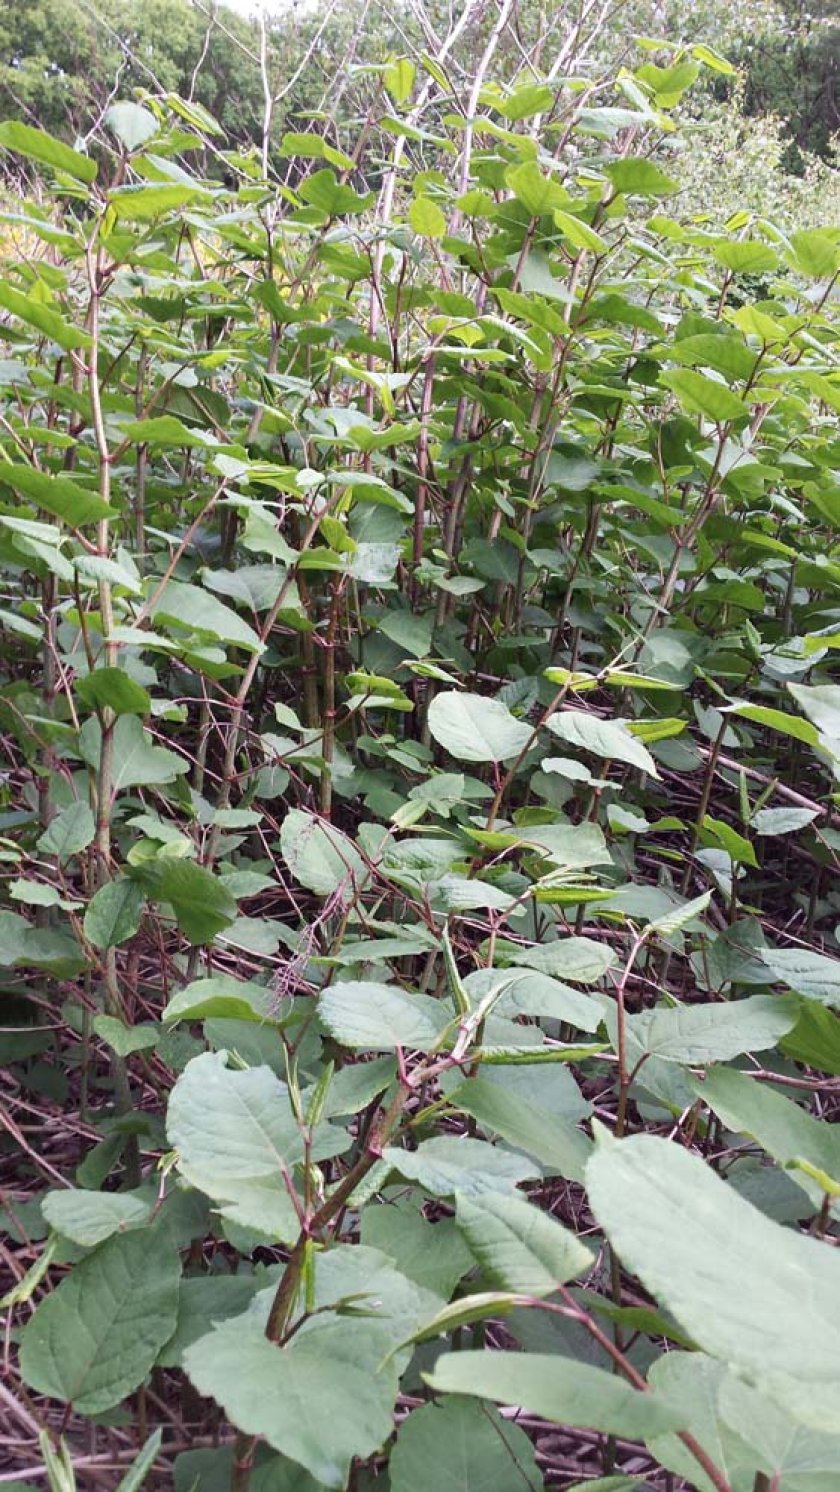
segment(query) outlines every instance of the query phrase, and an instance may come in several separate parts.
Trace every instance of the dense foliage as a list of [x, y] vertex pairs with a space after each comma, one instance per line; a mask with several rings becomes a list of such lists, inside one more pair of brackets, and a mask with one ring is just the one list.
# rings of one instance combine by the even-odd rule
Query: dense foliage
[[455, 31], [423, 65], [395, 56], [374, 73], [366, 126], [356, 142], [298, 129], [277, 142], [287, 180], [270, 185], [195, 98], [123, 96], [108, 109], [87, 153], [17, 119], [0, 124], [0, 146], [50, 188], [5, 217], [0, 495], [2, 858], [10, 905], [0, 913], [7, 1093], [2, 1114], [10, 1388], [2, 1390], [8, 1472], [51, 1484], [271, 1492], [568, 1487], [830, 1492], [840, 1472], [840, 1264], [834, 1251], [840, 1166], [837, 1140], [840, 686], [832, 682], [840, 637], [839, 228], [789, 229], [745, 209], [723, 225], [682, 211], [680, 107], [693, 84], [730, 73], [710, 47], [646, 48], [614, 80], [568, 65], [502, 85], [492, 67], [515, 7], [501, 4], [467, 87], [452, 81]]

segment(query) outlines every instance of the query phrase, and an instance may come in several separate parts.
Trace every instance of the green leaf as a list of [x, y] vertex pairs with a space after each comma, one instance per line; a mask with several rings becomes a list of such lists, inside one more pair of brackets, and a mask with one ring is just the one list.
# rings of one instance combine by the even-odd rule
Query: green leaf
[[624, 722], [604, 720], [580, 710], [568, 709], [550, 715], [546, 723], [552, 734], [583, 751], [587, 751], [608, 761], [615, 760], [634, 766], [656, 778], [659, 774], [655, 761], [646, 748], [633, 734]]
[[450, 1095], [450, 1101], [454, 1107], [478, 1120], [483, 1127], [500, 1136], [509, 1144], [570, 1180], [582, 1181], [584, 1168], [591, 1147], [590, 1142], [574, 1125], [524, 1098], [520, 1093], [510, 1093], [497, 1084], [479, 1076], [470, 1079], [459, 1086]]
[[155, 183], [150, 185], [140, 184], [124, 186], [113, 189], [109, 196], [109, 205], [117, 220], [150, 222], [165, 214], [174, 212], [201, 198], [209, 198], [210, 194], [202, 190], [198, 185], [193, 186], [177, 183]]
[[203, 431], [190, 428], [171, 415], [164, 415], [129, 422], [122, 426], [122, 437], [134, 446], [143, 444], [162, 447], [189, 448], [207, 446], [207, 436]]
[[91, 339], [88, 333], [66, 321], [52, 306], [37, 299], [32, 295], [26, 295], [7, 284], [0, 284], [0, 306], [34, 327], [66, 350], [91, 346]]
[[389, 1460], [390, 1492], [428, 1492], [431, 1486], [438, 1492], [510, 1492], [513, 1486], [525, 1492], [542, 1492], [543, 1478], [537, 1467], [533, 1448], [525, 1432], [492, 1409], [457, 1398], [438, 1404], [428, 1404], [414, 1410], [402, 1424]]
[[297, 156], [306, 159], [323, 159], [343, 170], [353, 170], [355, 165], [353, 158], [332, 146], [319, 134], [312, 132], [288, 132], [283, 135], [280, 148], [280, 154], [286, 156]]
[[127, 152], [131, 152], [142, 146], [158, 132], [160, 126], [156, 117], [150, 110], [130, 100], [124, 100], [111, 104], [104, 116], [104, 122], [117, 137]]
[[446, 231], [446, 218], [438, 204], [429, 197], [421, 195], [413, 199], [410, 205], [408, 214], [409, 222], [416, 233], [422, 237], [436, 239], [442, 237]]
[[121, 1057], [126, 1058], [135, 1052], [148, 1049], [157, 1045], [159, 1037], [158, 1027], [148, 1022], [127, 1027], [120, 1019], [104, 1014], [99, 1014], [94, 1017], [93, 1024], [94, 1032], [99, 1036]]
[[555, 1294], [558, 1285], [583, 1273], [592, 1266], [594, 1257], [589, 1249], [550, 1215], [517, 1195], [487, 1192], [477, 1198], [456, 1197], [456, 1222], [485, 1274], [498, 1288], [537, 1297]]
[[390, 1146], [383, 1151], [383, 1160], [405, 1177], [416, 1182], [434, 1195], [444, 1197], [456, 1194], [475, 1197], [489, 1191], [509, 1191], [520, 1182], [534, 1178], [537, 1172], [533, 1164], [524, 1158], [475, 1139], [440, 1135], [422, 1142], [414, 1152]]
[[54, 1230], [82, 1247], [94, 1247], [113, 1235], [141, 1225], [148, 1217], [151, 1205], [137, 1197], [125, 1194], [72, 1189], [49, 1191], [40, 1204], [43, 1215]]
[[635, 76], [649, 87], [657, 97], [668, 101], [668, 105], [678, 101], [679, 97], [694, 83], [700, 71], [699, 64], [686, 61], [679, 61], [670, 66], [659, 66], [655, 64], [646, 64], [636, 70]]
[[714, 71], [725, 75], [732, 76], [737, 72], [735, 67], [706, 44], [697, 43], [692, 45], [691, 50], [692, 55]]
[[722, 713], [731, 713], [802, 741], [811, 746], [818, 746], [820, 742], [819, 733], [815, 727], [801, 718], [770, 707], [738, 703], [724, 707]]
[[768, 970], [768, 982], [783, 984], [805, 998], [816, 1001], [831, 1008], [840, 1008], [840, 961], [806, 949], [797, 947], [782, 949], [765, 947], [757, 950], [757, 955]]
[[775, 269], [778, 265], [778, 255], [771, 246], [758, 240], [725, 240], [715, 245], [714, 253], [717, 262], [735, 273], [762, 274]]
[[98, 168], [95, 161], [71, 148], [44, 131], [18, 121], [7, 120], [0, 125], [0, 147], [69, 175], [79, 181], [89, 184], [96, 178]]
[[133, 873], [151, 899], [171, 905], [178, 926], [190, 943], [194, 945], [211, 942], [215, 936], [234, 922], [238, 913], [236, 900], [220, 877], [191, 860], [161, 857], [138, 864]]
[[821, 1071], [840, 1076], [840, 1024], [830, 1010], [812, 1002], [801, 1004], [799, 1017], [794, 1028], [781, 1042], [782, 1050], [796, 1061]]
[[383, 71], [383, 82], [388, 92], [397, 104], [404, 104], [409, 98], [413, 88], [416, 75], [416, 68], [414, 63], [405, 57], [392, 57], [386, 65]]
[[172, 996], [163, 1010], [161, 1018], [165, 1024], [181, 1020], [196, 1021], [215, 1017], [260, 1022], [271, 1021], [279, 1012], [279, 1002], [270, 990], [252, 982], [240, 980], [221, 974], [192, 981]]
[[783, 1402], [798, 1421], [840, 1434], [840, 1259], [822, 1241], [783, 1229], [756, 1210], [685, 1147], [647, 1134], [616, 1142], [603, 1141], [586, 1166], [590, 1205], [626, 1268], [633, 1272], [704, 1350], [748, 1374], [752, 1381]]
[[517, 720], [502, 702], [478, 695], [461, 693], [451, 690], [438, 693], [431, 702], [428, 713], [428, 725], [433, 738], [451, 755], [459, 760], [479, 762], [502, 761], [518, 756], [529, 745], [533, 732], [528, 723]]
[[432, 1372], [423, 1376], [435, 1392], [465, 1394], [515, 1406], [560, 1425], [589, 1428], [637, 1439], [681, 1428], [683, 1417], [657, 1395], [634, 1390], [622, 1378], [578, 1360], [543, 1354], [502, 1351], [463, 1351], [439, 1357]]
[[374, 194], [359, 195], [351, 186], [339, 183], [332, 169], [326, 168], [307, 177], [298, 189], [301, 198], [330, 217], [361, 212], [370, 206]]
[[349, 892], [365, 883], [368, 878], [367, 867], [358, 850], [344, 834], [329, 823], [299, 809], [290, 809], [283, 822], [280, 833], [280, 849], [283, 860], [290, 874], [303, 886], [321, 896], [331, 896], [341, 887], [346, 887]]
[[114, 1492], [138, 1492], [151, 1471], [160, 1452], [162, 1440], [162, 1430], [159, 1426], [149, 1437], [126, 1473], [121, 1479]]
[[184, 1354], [185, 1371], [198, 1391], [217, 1400], [235, 1427], [249, 1435], [262, 1435], [272, 1447], [306, 1468], [325, 1488], [344, 1489], [353, 1457], [367, 1457], [379, 1449], [392, 1433], [392, 1409], [397, 1390], [397, 1373], [393, 1363], [383, 1363], [390, 1341], [387, 1326], [372, 1320], [358, 1321], [329, 1316], [313, 1320], [282, 1348], [268, 1341], [260, 1328], [236, 1322], [222, 1326], [189, 1347]]
[[840, 686], [833, 685], [811, 686], [788, 684], [788, 689], [793, 698], [812, 722], [821, 736], [825, 736], [834, 741], [840, 740]]
[[696, 1065], [729, 1060], [745, 1052], [766, 1050], [772, 1047], [795, 1026], [799, 1011], [799, 1001], [757, 995], [724, 1004], [699, 1004], [645, 1011], [627, 1018], [626, 1029], [632, 1046], [631, 1061], [633, 1066], [644, 1053], [671, 1062]]
[[692, 369], [679, 368], [662, 371], [659, 376], [660, 383], [677, 394], [683, 407], [690, 413], [698, 413], [719, 424], [747, 417], [749, 410], [747, 405], [723, 383]]
[[820, 1189], [794, 1164], [801, 1160], [836, 1181], [840, 1180], [840, 1138], [835, 1127], [816, 1118], [765, 1083], [756, 1082], [743, 1073], [722, 1068], [709, 1073], [703, 1083], [698, 1085], [700, 1095], [727, 1128], [749, 1135], [781, 1165], [791, 1167], [792, 1178], [803, 1186], [818, 1208], [822, 1198]]
[[170, 580], [149, 609], [149, 614], [158, 622], [169, 626], [171, 630], [194, 632], [221, 642], [241, 647], [251, 652], [262, 653], [264, 646], [254, 629], [232, 609], [198, 586]]
[[605, 254], [608, 250], [608, 244], [592, 227], [581, 219], [561, 209], [554, 209], [554, 221], [566, 240], [576, 248], [582, 250], [588, 250], [597, 254]]
[[93, 841], [95, 834], [95, 820], [88, 805], [77, 801], [60, 811], [51, 821], [38, 840], [38, 848], [42, 853], [56, 856], [63, 865], [76, 854], [87, 848]]
[[118, 516], [116, 510], [99, 496], [66, 476], [54, 476], [33, 467], [4, 461], [0, 466], [0, 480], [46, 511], [65, 522], [72, 528], [80, 528], [91, 522]]
[[94, 670], [85, 677], [76, 680], [75, 692], [84, 705], [92, 709], [111, 708], [116, 715], [131, 714], [146, 716], [151, 713], [151, 699], [147, 691], [119, 667], [102, 667]]
[[[711, 1457], [733, 1488], [753, 1489], [759, 1463], [754, 1454], [739, 1436], [732, 1433], [719, 1414], [724, 1383], [731, 1376], [725, 1366], [699, 1353], [669, 1352], [654, 1363], [649, 1374], [649, 1383], [676, 1411], [684, 1413], [686, 1426]], [[687, 1480], [701, 1492], [716, 1492], [714, 1485], [701, 1469], [686, 1447], [675, 1436], [654, 1437], [648, 1447], [663, 1465]]]
[[754, 813], [750, 822], [759, 836], [777, 836], [797, 832], [811, 823], [820, 815], [818, 809], [787, 807], [776, 809], [765, 808]]
[[403, 1046], [412, 1050], [435, 1051], [445, 1031], [453, 1022], [453, 1010], [442, 1001], [381, 983], [348, 981], [331, 985], [320, 997], [318, 1011], [321, 1022], [338, 1042], [351, 1048], [364, 1048], [374, 1051], [387, 1051]]
[[526, 84], [517, 87], [503, 98], [491, 93], [487, 100], [495, 111], [502, 114], [508, 121], [514, 122], [548, 110], [552, 107], [555, 97], [554, 90], [546, 84]]
[[566, 979], [583, 983], [594, 983], [610, 968], [616, 963], [616, 953], [607, 943], [599, 943], [589, 938], [569, 936], [528, 949], [518, 948], [507, 951], [511, 961], [519, 967], [526, 967], [555, 978]]
[[361, 1243], [387, 1254], [397, 1264], [402, 1274], [444, 1299], [449, 1299], [457, 1283], [474, 1265], [473, 1255], [457, 1230], [454, 1219], [443, 1218], [431, 1223], [413, 1206], [392, 1202], [387, 1205], [369, 1206], [363, 1210], [361, 1221]]
[[834, 275], [840, 265], [840, 234], [835, 228], [819, 228], [808, 230], [798, 230], [790, 236], [791, 252], [788, 258], [793, 267], [810, 278], [821, 279]]
[[84, 919], [84, 933], [89, 942], [99, 949], [107, 949], [118, 945], [134, 935], [139, 928], [145, 904], [145, 894], [141, 886], [127, 877], [123, 876], [104, 885], [96, 892], [88, 905]]
[[505, 174], [506, 183], [516, 197], [533, 217], [540, 217], [557, 209], [562, 209], [569, 201], [568, 194], [563, 186], [552, 177], [543, 173], [534, 161], [527, 161], [519, 165], [509, 167]]
[[52, 1294], [44, 1299], [25, 1328], [21, 1340], [20, 1363], [23, 1380], [34, 1391], [72, 1404], [78, 1413], [97, 1414], [113, 1407], [141, 1384], [175, 1327], [181, 1259], [164, 1232], [139, 1230], [112, 1237], [79, 1263]]
[[[135, 715], [123, 715], [117, 719], [113, 728], [113, 753], [114, 769], [111, 787], [114, 793], [129, 787], [162, 785], [170, 783], [189, 770], [189, 763], [183, 758], [167, 748], [157, 746]], [[102, 731], [98, 720], [92, 716], [84, 724], [79, 734], [80, 752], [83, 760], [98, 772], [101, 752]]]
[[709, 835], [713, 841], [717, 841], [734, 862], [757, 868], [758, 863], [751, 842], [723, 820], [706, 815], [703, 819], [701, 833], [707, 843]]
[[[292, 1111], [287, 1088], [266, 1066], [235, 1071], [226, 1067], [226, 1052], [203, 1054], [190, 1061], [172, 1091], [167, 1116], [168, 1142], [179, 1151], [179, 1168], [186, 1180], [220, 1204], [223, 1215], [248, 1227], [264, 1231], [286, 1241], [296, 1237], [299, 1224], [283, 1177], [304, 1159], [304, 1139]], [[314, 1160], [342, 1152], [350, 1142], [344, 1132], [324, 1125], [317, 1132], [312, 1152]]]
[[707, 891], [660, 917], [655, 917], [648, 922], [648, 931], [663, 937], [669, 937], [680, 931], [707, 909], [711, 901], [711, 892]]
[[672, 194], [678, 190], [678, 184], [651, 161], [644, 158], [625, 157], [604, 167], [605, 173], [610, 180], [616, 193], [658, 197]]

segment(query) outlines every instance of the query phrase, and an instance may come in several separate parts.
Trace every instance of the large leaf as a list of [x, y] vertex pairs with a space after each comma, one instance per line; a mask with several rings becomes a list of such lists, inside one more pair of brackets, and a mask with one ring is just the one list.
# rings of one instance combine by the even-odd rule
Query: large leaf
[[478, 762], [500, 762], [517, 756], [527, 747], [532, 735], [532, 728], [525, 722], [517, 720], [502, 702], [481, 696], [449, 690], [437, 694], [428, 709], [428, 725], [433, 738], [458, 760]]
[[784, 984], [798, 994], [832, 1008], [840, 1008], [840, 961], [802, 947], [794, 947], [782, 949], [766, 947], [761, 949], [759, 955], [768, 972], [768, 982]]
[[637, 1439], [682, 1428], [683, 1416], [655, 1394], [632, 1389], [622, 1378], [574, 1359], [533, 1353], [463, 1351], [439, 1357], [433, 1372], [424, 1376], [435, 1392], [472, 1395], [515, 1406], [559, 1424], [589, 1428]]
[[410, 1201], [402, 1204], [390, 1201], [388, 1205], [368, 1206], [363, 1210], [361, 1224], [361, 1242], [390, 1256], [405, 1276], [445, 1299], [449, 1299], [458, 1280], [473, 1267], [474, 1261], [470, 1250], [458, 1232], [453, 1219], [443, 1218], [433, 1223], [427, 1220]]
[[[167, 784], [188, 771], [189, 763], [183, 758], [167, 748], [156, 745], [137, 717], [133, 715], [122, 715], [116, 721], [113, 728], [113, 754], [114, 768], [112, 782], [113, 793], [132, 786], [150, 786]], [[91, 717], [84, 723], [79, 736], [81, 755], [88, 765], [98, 770], [101, 751], [102, 728], [97, 718]]]
[[[221, 1205], [223, 1214], [245, 1225], [287, 1239], [296, 1236], [298, 1222], [285, 1180], [304, 1157], [304, 1139], [292, 1113], [287, 1087], [266, 1066], [236, 1071], [226, 1066], [226, 1053], [206, 1053], [191, 1060], [172, 1091], [167, 1116], [167, 1132], [170, 1144], [178, 1150], [180, 1171], [189, 1182]], [[339, 1153], [350, 1143], [343, 1131], [322, 1125], [316, 1133], [312, 1154], [315, 1160]]]
[[[765, 1083], [756, 1082], [744, 1073], [722, 1068], [709, 1073], [698, 1089], [699, 1094], [728, 1129], [751, 1136], [780, 1164], [791, 1168], [791, 1173], [819, 1206], [822, 1199], [822, 1190], [813, 1173], [821, 1174], [840, 1191], [840, 1134], [835, 1126], [821, 1121]], [[799, 1161], [810, 1167], [810, 1173], [802, 1168]]]
[[609, 761], [613, 760], [629, 764], [655, 777], [659, 775], [655, 761], [646, 748], [621, 721], [604, 720], [583, 711], [569, 709], [552, 714], [546, 722], [549, 730], [556, 736], [568, 743]]
[[389, 1460], [390, 1485], [393, 1492], [428, 1492], [431, 1486], [442, 1492], [511, 1492], [512, 1487], [541, 1492], [543, 1480], [535, 1461], [534, 1449], [525, 1432], [493, 1410], [455, 1397], [440, 1404], [428, 1404], [412, 1412], [401, 1428]]
[[96, 1246], [112, 1235], [140, 1225], [149, 1216], [150, 1204], [138, 1197], [127, 1194], [94, 1191], [69, 1188], [48, 1192], [41, 1204], [42, 1213], [52, 1228], [75, 1243], [88, 1248]]
[[254, 629], [233, 610], [207, 591], [197, 586], [170, 580], [148, 610], [157, 623], [169, 624], [179, 631], [193, 632], [224, 643], [239, 646], [251, 652], [263, 652], [263, 645]]
[[98, 495], [67, 476], [55, 476], [32, 467], [4, 461], [0, 467], [0, 480], [41, 508], [67, 523], [70, 527], [78, 528], [98, 520], [117, 516], [115, 509]]
[[139, 927], [145, 903], [145, 893], [140, 885], [126, 877], [121, 877], [105, 884], [95, 893], [86, 910], [84, 920], [84, 933], [89, 942], [98, 948], [107, 949], [118, 945], [135, 934]]
[[89, 807], [86, 803], [77, 802], [60, 811], [51, 821], [38, 840], [38, 847], [44, 854], [56, 856], [62, 864], [92, 843], [95, 835], [95, 819]]
[[30, 295], [26, 295], [7, 284], [0, 284], [0, 306], [36, 328], [64, 349], [73, 349], [90, 345], [91, 340], [88, 333], [66, 321], [52, 306]]
[[142, 1230], [112, 1237], [79, 1264], [52, 1294], [43, 1300], [23, 1332], [20, 1357], [22, 1375], [29, 1388], [70, 1403], [81, 1413], [96, 1414], [115, 1406], [144, 1380], [164, 1342], [170, 1337], [175, 1326], [181, 1259], [164, 1232]]
[[721, 381], [687, 368], [669, 370], [660, 374], [660, 383], [676, 393], [684, 408], [690, 412], [698, 412], [717, 423], [723, 423], [747, 417], [749, 407]]
[[235, 1322], [221, 1327], [190, 1346], [183, 1355], [186, 1372], [200, 1393], [215, 1398], [235, 1426], [250, 1435], [263, 1435], [270, 1445], [303, 1466], [327, 1488], [344, 1489], [353, 1456], [366, 1457], [378, 1450], [392, 1432], [392, 1408], [397, 1389], [396, 1366], [386, 1361], [390, 1340], [387, 1326], [371, 1320], [359, 1321], [329, 1315], [314, 1319], [309, 1329], [297, 1332], [283, 1349], [268, 1341], [260, 1328]]
[[388, 1146], [383, 1152], [383, 1160], [409, 1180], [413, 1180], [434, 1195], [444, 1197], [459, 1193], [471, 1198], [489, 1191], [509, 1191], [520, 1182], [537, 1177], [538, 1169], [524, 1157], [475, 1139], [440, 1135], [422, 1142], [414, 1151]]
[[220, 877], [191, 860], [179, 860], [162, 856], [140, 865], [134, 872], [150, 896], [157, 901], [171, 905], [178, 926], [192, 945], [209, 942], [220, 932], [231, 925], [237, 917], [238, 907], [235, 899]]
[[584, 1168], [590, 1149], [590, 1140], [571, 1123], [548, 1112], [518, 1093], [509, 1093], [502, 1087], [482, 1077], [470, 1079], [456, 1088], [450, 1096], [450, 1102], [461, 1111], [476, 1119], [486, 1130], [499, 1135], [516, 1148], [571, 1180], [582, 1181]]
[[616, 963], [615, 951], [606, 943], [600, 943], [590, 938], [568, 936], [528, 949], [518, 949], [508, 954], [516, 965], [528, 968], [555, 978], [592, 984]]
[[97, 165], [96, 161], [71, 148], [45, 131], [15, 120], [7, 120], [0, 127], [0, 146], [37, 163], [67, 174], [81, 182], [91, 183], [97, 175]]
[[318, 1007], [320, 1020], [337, 1040], [348, 1047], [382, 1051], [392, 1050], [399, 1046], [422, 1051], [432, 1051], [438, 1046], [445, 1030], [454, 1020], [453, 1010], [445, 1002], [380, 983], [348, 981], [331, 986], [321, 996]]
[[237, 980], [228, 975], [216, 975], [192, 981], [172, 996], [162, 1012], [162, 1019], [166, 1024], [182, 1020], [196, 1021], [215, 1017], [260, 1022], [270, 1020], [278, 1013], [279, 1003], [269, 990], [250, 981]]
[[456, 1200], [457, 1223], [485, 1274], [495, 1286], [521, 1294], [543, 1296], [555, 1293], [557, 1285], [581, 1274], [593, 1264], [593, 1255], [587, 1247], [548, 1214], [516, 1194], [487, 1192], [477, 1198], [459, 1196]]
[[780, 1227], [741, 1198], [698, 1157], [679, 1145], [645, 1134], [619, 1142], [603, 1141], [587, 1165], [587, 1182], [591, 1207], [623, 1262], [668, 1309], [688, 1334], [710, 1353], [740, 1369], [785, 1404], [798, 1421], [840, 1434], [840, 1260], [827, 1244]]
[[752, 995], [745, 999], [724, 1004], [708, 1003], [670, 1008], [659, 1007], [628, 1017], [626, 1027], [631, 1044], [632, 1066], [644, 1053], [672, 1062], [691, 1064], [726, 1061], [744, 1052], [767, 1050], [796, 1025], [799, 1007], [797, 1000]]
[[329, 823], [299, 809], [289, 809], [281, 827], [280, 847], [284, 863], [289, 871], [300, 884], [322, 896], [330, 896], [343, 885], [350, 889], [364, 883], [368, 874], [364, 861], [352, 841]]

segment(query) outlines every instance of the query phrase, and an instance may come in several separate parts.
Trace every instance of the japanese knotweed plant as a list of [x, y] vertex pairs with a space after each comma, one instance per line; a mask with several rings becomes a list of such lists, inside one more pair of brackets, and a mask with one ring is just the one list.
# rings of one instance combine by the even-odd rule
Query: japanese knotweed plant
[[6, 1300], [18, 1379], [15, 1471], [45, 1469], [55, 1485], [139, 1484], [259, 1492], [446, 1487], [501, 1492], [569, 1482], [554, 1426], [603, 1487], [684, 1486], [728, 1492], [830, 1492], [840, 1475], [840, 1265], [837, 1242], [838, 882], [840, 468], [840, 229], [784, 233], [744, 213], [724, 225], [680, 218], [678, 101], [701, 67], [725, 66], [703, 46], [604, 81], [558, 76], [501, 89], [481, 71], [463, 95], [440, 60], [392, 62], [358, 139], [337, 142], [314, 121], [283, 142], [293, 173], [281, 184], [226, 146], [211, 118], [177, 98], [117, 102], [87, 155], [23, 123], [0, 126], [0, 145], [51, 183], [50, 206], [4, 215], [18, 251], [4, 263], [1, 454], [3, 857], [12, 907], [0, 913], [11, 1283]]

